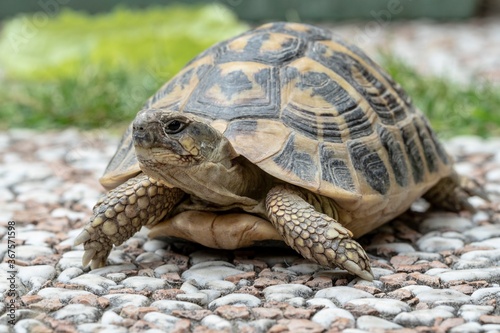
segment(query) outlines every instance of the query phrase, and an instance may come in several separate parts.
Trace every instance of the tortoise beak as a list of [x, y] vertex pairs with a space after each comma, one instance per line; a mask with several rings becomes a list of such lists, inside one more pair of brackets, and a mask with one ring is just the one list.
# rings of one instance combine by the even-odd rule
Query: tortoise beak
[[160, 125], [153, 117], [154, 112], [143, 112], [146, 111], [151, 111], [149, 110], [145, 110], [138, 113], [133, 123], [133, 135], [134, 145], [144, 148], [151, 148], [154, 144], [154, 142], [160, 139], [155, 137], [154, 133], [158, 133], [159, 128], [156, 128]]

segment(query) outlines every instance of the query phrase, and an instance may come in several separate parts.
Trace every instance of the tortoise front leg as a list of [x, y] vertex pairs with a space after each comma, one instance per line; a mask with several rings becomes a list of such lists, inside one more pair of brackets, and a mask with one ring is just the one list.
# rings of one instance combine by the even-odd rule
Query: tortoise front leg
[[97, 202], [93, 209], [94, 215], [84, 229], [75, 239], [75, 246], [83, 243], [85, 250], [82, 261], [84, 267], [91, 263], [91, 269], [105, 266], [107, 258], [114, 244], [119, 245], [132, 236], [143, 226], [153, 226], [164, 218], [182, 198], [184, 194], [180, 189], [168, 187], [150, 178], [144, 174], [140, 174], [109, 192]]
[[369, 260], [364, 250], [357, 242], [352, 239], [352, 233], [333, 218], [325, 214], [316, 211], [314, 207], [306, 201], [306, 197], [295, 187], [279, 185], [272, 188], [266, 197], [266, 207], [269, 219], [282, 235], [286, 243], [304, 257], [325, 266], [338, 266], [366, 280], [373, 281], [373, 275], [371, 271]]

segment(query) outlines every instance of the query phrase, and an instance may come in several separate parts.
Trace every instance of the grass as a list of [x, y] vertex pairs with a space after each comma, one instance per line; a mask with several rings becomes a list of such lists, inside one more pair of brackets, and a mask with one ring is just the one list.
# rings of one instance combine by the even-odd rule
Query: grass
[[[92, 17], [73, 12], [64, 12], [54, 18], [29, 41], [16, 44], [16, 52], [12, 52], [11, 47], [8, 43], [24, 21], [18, 18], [6, 23], [0, 41], [0, 69], [6, 69], [5, 78], [0, 79], [0, 128], [23, 127], [42, 129], [67, 127], [90, 128], [112, 128], [121, 127], [130, 122], [146, 100], [191, 58], [215, 42], [237, 34], [248, 27], [236, 20], [234, 15], [221, 6], [155, 8], [139, 12], [120, 9], [112, 13]], [[466, 134], [484, 136], [500, 136], [500, 95], [493, 87], [473, 84], [462, 86], [442, 78], [422, 76], [400, 61], [390, 56], [384, 56], [382, 65], [407, 91], [418, 107], [426, 113], [437, 132], [444, 137]]]

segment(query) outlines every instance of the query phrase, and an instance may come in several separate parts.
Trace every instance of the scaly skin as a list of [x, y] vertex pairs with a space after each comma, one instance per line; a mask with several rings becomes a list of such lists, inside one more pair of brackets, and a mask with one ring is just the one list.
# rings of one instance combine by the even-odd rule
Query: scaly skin
[[279, 185], [272, 188], [266, 197], [266, 208], [270, 220], [282, 235], [287, 244], [306, 258], [325, 266], [337, 266], [368, 281], [373, 280], [369, 259], [360, 244], [352, 239], [352, 233], [333, 218], [317, 211], [306, 201], [306, 197], [295, 187], [283, 185]]
[[82, 261], [84, 267], [91, 263], [92, 269], [105, 266], [107, 258], [113, 246], [121, 244], [137, 232], [143, 226], [152, 226], [161, 221], [184, 196], [184, 192], [176, 188], [170, 188], [150, 178], [144, 174], [140, 174], [114, 189], [98, 201], [94, 207], [94, 215], [88, 224], [75, 240], [75, 245], [84, 244], [85, 252]]

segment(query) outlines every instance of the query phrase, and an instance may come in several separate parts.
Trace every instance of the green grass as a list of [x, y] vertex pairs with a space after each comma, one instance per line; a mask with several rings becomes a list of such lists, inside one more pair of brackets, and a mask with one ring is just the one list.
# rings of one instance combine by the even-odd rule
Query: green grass
[[467, 85], [461, 85], [439, 77], [432, 77], [419, 75], [414, 70], [397, 59], [386, 55], [383, 59], [382, 65], [397, 82], [404, 87], [415, 103], [429, 118], [434, 129], [443, 137], [448, 137], [460, 135], [478, 135], [483, 137], [500, 136], [500, 97], [499, 88], [488, 84], [471, 83]]
[[[233, 36], [248, 28], [245, 24], [238, 22], [235, 16], [223, 7], [211, 5], [199, 7], [176, 6], [136, 11], [120, 9], [108, 14], [93, 16], [67, 11], [52, 19], [48, 24], [37, 31], [35, 37], [30, 39], [15, 39], [22, 27], [23, 19], [17, 18], [6, 23], [0, 37], [0, 69], [5, 70], [5, 77], [0, 80], [0, 128], [23, 127], [42, 129], [73, 126], [80, 128], [112, 128], [121, 127], [130, 122], [143, 104], [160, 86], [172, 76], [191, 58], [217, 41]], [[469, 134], [484, 136], [500, 136], [500, 95], [494, 87], [473, 84], [462, 86], [441, 78], [423, 76], [393, 57], [385, 56], [381, 64], [407, 91], [417, 106], [427, 114], [433, 126], [440, 136], [448, 137], [456, 135]]]

